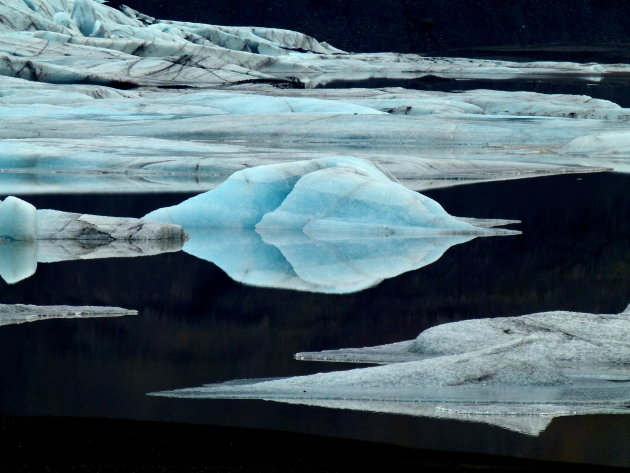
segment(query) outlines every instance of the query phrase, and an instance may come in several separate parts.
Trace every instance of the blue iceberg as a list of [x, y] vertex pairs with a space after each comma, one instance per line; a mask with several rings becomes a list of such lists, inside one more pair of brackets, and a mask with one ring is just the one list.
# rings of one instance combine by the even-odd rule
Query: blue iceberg
[[404, 187], [367, 160], [345, 156], [260, 166], [236, 172], [217, 188], [189, 199], [175, 206], [159, 209], [145, 215], [143, 219], [180, 225], [188, 232], [194, 229], [253, 228], [260, 230], [302, 230], [307, 236], [333, 232], [378, 236], [403, 235], [407, 236], [470, 235], [505, 234], [507, 230], [490, 230], [450, 215], [435, 201]]

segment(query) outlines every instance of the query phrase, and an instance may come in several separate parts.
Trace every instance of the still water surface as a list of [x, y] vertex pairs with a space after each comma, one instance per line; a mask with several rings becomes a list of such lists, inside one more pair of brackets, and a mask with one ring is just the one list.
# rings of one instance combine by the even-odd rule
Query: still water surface
[[[286, 405], [262, 401], [191, 400], [150, 397], [146, 393], [194, 386], [233, 379], [300, 375], [349, 367], [336, 364], [297, 362], [291, 357], [295, 352], [381, 344], [414, 338], [422, 329], [448, 321], [561, 309], [602, 313], [620, 313], [630, 301], [630, 175], [604, 173], [537, 178], [511, 182], [487, 183], [425, 192], [457, 216], [522, 219], [520, 236], [481, 238], [450, 248], [438, 262], [353, 294], [335, 295], [249, 287], [233, 281], [218, 267], [182, 252], [149, 257], [40, 264], [35, 275], [12, 286], [0, 281], [0, 303], [111, 305], [139, 310], [139, 315], [112, 319], [52, 320], [0, 328], [0, 415], [64, 415], [163, 420], [298, 431], [379, 441], [430, 449], [470, 451], [515, 456], [630, 466], [630, 416], [585, 416], [557, 418], [538, 438], [479, 423]], [[37, 207], [110, 215], [139, 216], [154, 208], [179, 202], [188, 195], [77, 195], [25, 196]]]

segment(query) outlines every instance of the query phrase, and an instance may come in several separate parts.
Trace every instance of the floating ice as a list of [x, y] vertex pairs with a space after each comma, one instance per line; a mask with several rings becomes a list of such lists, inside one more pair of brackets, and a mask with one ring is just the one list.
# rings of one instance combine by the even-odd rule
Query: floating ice
[[255, 228], [259, 230], [301, 230], [307, 235], [332, 232], [379, 236], [403, 235], [412, 236], [507, 234], [506, 230], [491, 230], [473, 225], [450, 215], [436, 202], [401, 186], [368, 161], [352, 157], [333, 157], [291, 163], [261, 166], [236, 172], [216, 189], [194, 197], [174, 206], [156, 210], [146, 215], [144, 219], [178, 224], [188, 230], [222, 228]]
[[131, 218], [109, 217], [64, 212], [53, 210], [38, 210], [30, 204], [14, 197], [7, 197], [0, 205], [0, 277], [10, 284], [15, 283], [28, 277], [35, 273], [38, 262], [52, 262], [78, 259], [141, 256], [180, 250], [187, 236], [181, 227], [175, 225], [152, 222]]
[[349, 293], [373, 286], [385, 279], [428, 265], [435, 261], [451, 246], [470, 240], [476, 236], [513, 234], [518, 232], [491, 227], [515, 222], [455, 218], [450, 215], [436, 202], [401, 186], [368, 161], [352, 157], [334, 157], [258, 167], [236, 172], [216, 189], [194, 197], [175, 206], [156, 210], [146, 215], [144, 219], [173, 223], [184, 226], [190, 237], [183, 248], [186, 252], [216, 264], [235, 280], [251, 285], [329, 293]]
[[414, 340], [373, 347], [355, 348], [296, 354], [297, 359], [306, 360], [333, 361], [363, 363], [394, 363], [447, 355], [464, 354], [488, 347], [528, 340], [532, 340], [538, 351], [552, 358], [556, 364], [573, 370], [595, 366], [621, 366], [630, 363], [630, 343], [626, 337], [630, 327], [630, 309], [619, 314], [597, 314], [560, 311], [545, 312], [514, 317], [501, 317], [467, 320], [439, 325], [425, 330]]
[[356, 361], [374, 363], [392, 363], [381, 366], [270, 380], [244, 380], [156, 394], [175, 397], [261, 399], [320, 406], [465, 419], [492, 423], [536, 435], [547, 423], [531, 426], [526, 422], [510, 422], [516, 416], [554, 416], [593, 413], [626, 413], [630, 397], [626, 384], [630, 381], [630, 344], [626, 341], [630, 327], [630, 308], [622, 313], [603, 315], [557, 311], [509, 318], [471, 320], [441, 325], [423, 332], [415, 341], [371, 348], [322, 352], [322, 357], [311, 354], [298, 354], [298, 359], [316, 359], [330, 361]]
[[127, 240], [131, 241], [142, 240], [174, 240], [183, 241], [186, 237], [181, 227], [176, 225], [147, 221], [131, 218], [110, 217], [63, 212], [54, 210], [38, 210], [30, 204], [18, 198], [11, 196], [0, 202], [0, 238], [16, 241], [55, 240]]
[[45, 320], [62, 318], [66, 319], [104, 317], [112, 317], [132, 315], [137, 315], [138, 311], [114, 307], [92, 306], [67, 306], [63, 305], [49, 306], [44, 306], [17, 304], [13, 305], [5, 304], [0, 304], [0, 326], [10, 325]]
[[39, 234], [37, 212], [34, 206], [20, 199], [11, 196], [0, 202], [0, 238], [24, 241], [33, 241], [38, 238]]

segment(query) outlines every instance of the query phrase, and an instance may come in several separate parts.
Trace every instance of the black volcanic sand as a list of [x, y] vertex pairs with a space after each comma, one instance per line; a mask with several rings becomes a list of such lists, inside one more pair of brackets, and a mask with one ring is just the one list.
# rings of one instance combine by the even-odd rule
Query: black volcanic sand
[[487, 455], [419, 450], [376, 443], [331, 438], [296, 433], [172, 423], [87, 418], [43, 417], [0, 417], [0, 434], [3, 439], [0, 460], [0, 472], [266, 472], [360, 472], [378, 469], [386, 471], [401, 471], [420, 468], [424, 471], [460, 471], [489, 470], [519, 472], [559, 471], [563, 466], [573, 472], [590, 472], [623, 471], [617, 468], [519, 459]]

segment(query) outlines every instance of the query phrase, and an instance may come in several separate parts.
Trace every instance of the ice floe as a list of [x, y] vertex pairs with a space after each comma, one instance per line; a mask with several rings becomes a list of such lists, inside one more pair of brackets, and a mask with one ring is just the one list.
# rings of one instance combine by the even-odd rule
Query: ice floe
[[0, 304], [0, 326], [11, 325], [53, 319], [77, 319], [101, 317], [114, 317], [132, 315], [137, 315], [138, 311], [114, 307], [92, 306], [70, 306], [62, 305], [42, 306], [22, 304]]
[[180, 250], [187, 237], [182, 228], [176, 225], [153, 222], [132, 218], [111, 217], [82, 214], [42, 209], [38, 210], [30, 204], [15, 197], [9, 197], [0, 203], [0, 277], [11, 284], [29, 277], [35, 273], [38, 262], [44, 263], [79, 259], [142, 256]]
[[170, 240], [183, 241], [187, 238], [181, 226], [131, 218], [111, 217], [82, 214], [43, 209], [39, 210], [27, 202], [9, 195], [4, 201], [0, 201], [0, 238], [13, 241], [56, 240], [127, 240], [131, 241], [148, 240]]
[[594, 314], [559, 311], [504, 318], [469, 320], [441, 325], [424, 331], [413, 341], [379, 347], [323, 352], [319, 354], [297, 354], [298, 359], [387, 363], [381, 366], [277, 379], [243, 380], [166, 392], [157, 394], [175, 397], [261, 399], [310, 405], [461, 419], [492, 423], [536, 435], [547, 423], [532, 426], [527, 422], [510, 422], [516, 416], [535, 416], [549, 418], [556, 416], [592, 413], [626, 413], [630, 397], [626, 384], [630, 381], [630, 345], [626, 339], [630, 324], [629, 309], [619, 314]]
[[425, 330], [414, 340], [373, 347], [355, 348], [296, 354], [297, 358], [303, 360], [338, 361], [360, 363], [389, 363], [424, 359], [437, 356], [463, 354], [487, 347], [531, 339], [539, 351], [553, 358], [555, 363], [572, 368], [606, 365], [627, 365], [630, 361], [630, 343], [626, 337], [630, 326], [630, 309], [618, 314], [598, 314], [561, 311], [545, 312], [514, 317], [499, 317], [467, 320], [439, 325]]

